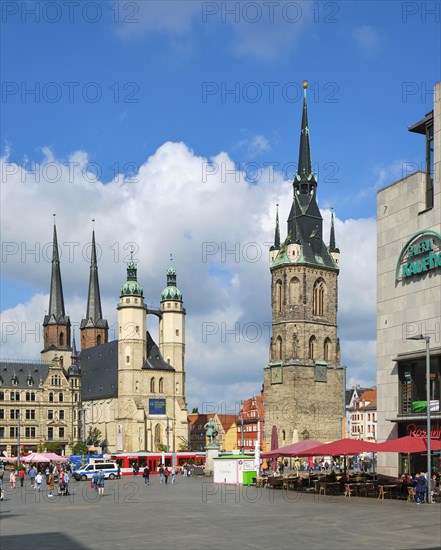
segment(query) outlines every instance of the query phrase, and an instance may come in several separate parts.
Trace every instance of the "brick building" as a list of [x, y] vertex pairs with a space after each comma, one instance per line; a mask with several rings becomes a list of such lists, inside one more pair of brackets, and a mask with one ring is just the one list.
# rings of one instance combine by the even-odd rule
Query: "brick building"
[[259, 447], [263, 449], [265, 429], [264, 408], [264, 397], [262, 391], [262, 395], [253, 397], [244, 401], [241, 405], [240, 411], [237, 418], [237, 448], [244, 451], [254, 451], [257, 439], [259, 442]]

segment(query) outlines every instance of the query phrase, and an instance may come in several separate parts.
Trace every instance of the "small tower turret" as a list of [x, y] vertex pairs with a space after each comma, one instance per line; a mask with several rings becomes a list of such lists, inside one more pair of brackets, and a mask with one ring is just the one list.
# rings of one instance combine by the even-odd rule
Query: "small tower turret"
[[340, 251], [336, 246], [335, 236], [334, 217], [334, 211], [332, 208], [331, 217], [330, 239], [330, 243], [328, 248], [329, 252], [333, 259], [337, 267], [339, 267]]
[[[167, 285], [161, 293], [161, 303], [160, 307], [162, 314], [160, 322], [160, 333], [159, 337], [161, 353], [165, 361], [169, 363], [175, 370], [183, 373], [184, 369], [185, 337], [185, 310], [181, 291], [176, 287], [176, 269], [172, 266], [173, 258], [170, 254], [170, 266], [167, 270]], [[183, 393], [183, 384], [181, 384], [180, 394]]]

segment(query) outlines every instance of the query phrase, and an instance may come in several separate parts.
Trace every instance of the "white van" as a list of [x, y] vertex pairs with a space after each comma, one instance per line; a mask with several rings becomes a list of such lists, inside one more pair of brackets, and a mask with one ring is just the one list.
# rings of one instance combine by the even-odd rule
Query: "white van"
[[105, 479], [116, 479], [118, 471], [118, 467], [116, 463], [112, 462], [96, 462], [91, 464], [80, 466], [73, 474], [73, 476], [77, 481], [82, 480], [91, 480], [95, 471], [103, 471]]

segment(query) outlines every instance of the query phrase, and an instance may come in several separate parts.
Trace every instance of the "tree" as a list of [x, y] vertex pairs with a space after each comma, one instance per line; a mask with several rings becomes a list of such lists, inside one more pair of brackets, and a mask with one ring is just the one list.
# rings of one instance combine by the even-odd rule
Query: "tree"
[[52, 452], [57, 454], [61, 454], [61, 450], [62, 450], [60, 443], [54, 442], [46, 442], [44, 445], [46, 452]]
[[99, 446], [101, 441], [102, 441], [102, 435], [101, 431], [97, 428], [95, 428], [89, 427], [89, 429], [86, 441], [87, 445], [92, 446]]
[[189, 446], [188, 442], [181, 442], [179, 446], [181, 452], [182, 451], [187, 451], [189, 450]]
[[87, 444], [82, 442], [78, 442], [80, 443], [75, 444], [72, 449], [73, 454], [76, 454], [87, 455], [88, 449]]
[[158, 452], [165, 452], [167, 451], [167, 447], [166, 445], [162, 443], [159, 443], [157, 444]]

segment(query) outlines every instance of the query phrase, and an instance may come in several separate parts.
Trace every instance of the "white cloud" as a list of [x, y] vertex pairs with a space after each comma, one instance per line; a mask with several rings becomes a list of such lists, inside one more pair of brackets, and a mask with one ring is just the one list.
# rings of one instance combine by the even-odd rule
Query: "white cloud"
[[366, 57], [373, 57], [377, 55], [380, 51], [382, 46], [383, 41], [379, 32], [372, 27], [368, 25], [363, 25], [353, 31], [352, 35], [357, 45], [363, 52]]
[[[280, 203], [281, 230], [284, 235], [292, 197], [291, 183], [283, 181], [280, 174], [264, 170], [258, 183], [249, 184], [234, 169], [234, 161], [223, 152], [210, 159], [213, 174], [207, 174], [207, 159], [195, 155], [184, 143], [167, 143], [161, 146], [141, 167], [138, 174], [129, 181], [119, 176], [107, 184], [92, 180], [86, 169], [89, 159], [85, 152], [78, 151], [66, 159], [54, 159], [51, 150], [45, 150], [46, 164], [36, 165], [33, 173], [2, 159], [2, 201], [9, 206], [3, 211], [2, 236], [5, 245], [2, 272], [4, 281], [37, 289], [35, 295], [26, 302], [17, 297], [16, 306], [2, 312], [2, 357], [38, 357], [43, 343], [28, 332], [42, 321], [48, 306], [52, 228], [52, 213], [56, 212], [66, 310], [77, 327], [85, 312], [88, 282], [91, 219], [95, 218], [96, 237], [99, 248], [99, 272], [104, 315], [114, 327], [120, 286], [126, 279], [125, 265], [133, 242], [138, 263], [138, 279], [143, 286], [147, 304], [159, 303], [169, 256], [172, 251], [187, 312], [186, 362], [187, 366], [187, 400], [192, 407], [208, 400], [232, 404], [260, 391], [263, 379], [263, 368], [268, 359], [271, 314], [268, 246], [274, 235], [275, 202]], [[342, 252], [339, 291], [340, 304], [339, 315], [342, 355], [342, 362], [348, 365], [350, 377], [375, 380], [375, 354], [371, 346], [375, 324], [375, 220], [336, 220], [336, 238]], [[329, 233], [330, 211], [323, 211], [326, 237]], [[156, 317], [148, 318], [149, 328], [157, 335]], [[47, 176], [58, 171], [58, 181], [49, 182]], [[17, 333], [12, 335], [13, 326], [16, 322]]]
[[240, 149], [245, 151], [248, 158], [253, 159], [259, 156], [264, 153], [267, 153], [271, 151], [271, 146], [270, 141], [266, 136], [259, 134], [254, 135], [250, 135], [244, 139], [238, 142], [235, 149]]

